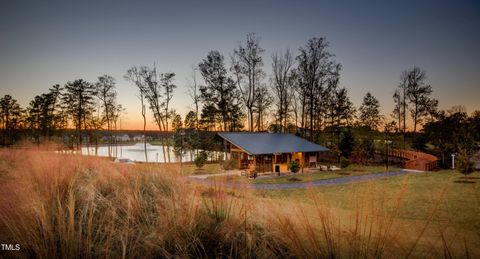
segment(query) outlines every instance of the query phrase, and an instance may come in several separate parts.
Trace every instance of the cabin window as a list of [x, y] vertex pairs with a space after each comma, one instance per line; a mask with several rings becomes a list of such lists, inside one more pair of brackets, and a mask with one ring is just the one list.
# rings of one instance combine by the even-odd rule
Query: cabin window
[[276, 163], [279, 164], [283, 164], [288, 162], [288, 155], [290, 154], [282, 153], [284, 154], [277, 155], [276, 158]]

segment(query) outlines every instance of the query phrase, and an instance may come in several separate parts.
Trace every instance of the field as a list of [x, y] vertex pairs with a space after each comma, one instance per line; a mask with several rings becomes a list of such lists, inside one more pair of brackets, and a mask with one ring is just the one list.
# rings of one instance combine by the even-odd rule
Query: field
[[412, 174], [371, 181], [308, 189], [252, 191], [197, 184], [179, 173], [191, 174], [189, 167], [115, 164], [103, 159], [70, 155], [59, 155], [47, 150], [0, 150], [0, 244], [20, 244], [20, 251], [0, 251], [0, 257], [39, 257], [43, 258], [102, 257], [128, 258], [169, 257], [268, 257], [295, 258], [370, 257], [393, 258], [416, 257], [480, 257], [480, 173], [475, 173], [468, 179], [462, 179], [460, 174], [450, 171]]
[[[428, 220], [431, 225], [451, 227], [460, 232], [465, 231], [480, 239], [480, 179], [480, 173], [475, 173], [470, 176], [476, 183], [462, 183], [462, 175], [450, 170], [444, 170], [437, 172], [415, 173], [403, 176], [396, 176], [380, 180], [359, 182], [333, 186], [327, 186], [311, 189], [277, 190], [261, 190], [254, 193], [258, 196], [281, 201], [289, 201], [308, 204], [314, 204], [316, 200], [311, 198], [312, 193], [317, 197], [321, 197], [323, 201], [327, 203], [329, 207], [341, 210], [354, 210], [363, 203], [370, 203], [380, 205], [394, 214], [396, 219], [418, 223], [423, 223]], [[392, 206], [398, 203], [398, 207]]]
[[[351, 165], [346, 168], [336, 171], [321, 171], [317, 170], [309, 171], [307, 170], [303, 173], [299, 172], [294, 174], [283, 174], [280, 176], [273, 175], [261, 176], [255, 179], [251, 179], [241, 176], [212, 176], [208, 177], [209, 180], [218, 181], [226, 181], [255, 184], [282, 184], [296, 182], [302, 182], [307, 183], [313, 181], [331, 179], [353, 176], [358, 176], [362, 175], [384, 173], [385, 171], [385, 167], [375, 166], [365, 166]], [[401, 169], [393, 167], [387, 171], [397, 171]], [[213, 164], [209, 166], [213, 166]]]

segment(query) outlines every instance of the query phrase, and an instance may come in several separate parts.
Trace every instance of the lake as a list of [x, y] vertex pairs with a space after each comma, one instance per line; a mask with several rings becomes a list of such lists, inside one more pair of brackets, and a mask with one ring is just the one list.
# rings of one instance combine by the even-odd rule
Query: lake
[[[160, 163], [171, 162], [180, 162], [180, 157], [175, 156], [174, 150], [172, 146], [168, 146], [152, 145], [148, 143], [146, 144], [148, 162], [156, 162]], [[139, 162], [146, 162], [144, 148], [144, 143], [137, 143], [133, 145], [124, 145], [112, 146], [111, 149], [112, 157], [127, 158]], [[82, 147], [82, 155], [95, 155], [99, 156], [108, 157], [108, 146], [100, 146], [98, 147], [92, 146], [87, 147]], [[183, 155], [182, 160], [184, 162], [188, 162], [193, 161], [193, 152], [187, 152]], [[212, 151], [209, 160], [216, 160], [211, 157], [213, 157], [224, 159], [224, 153], [222, 152]]]

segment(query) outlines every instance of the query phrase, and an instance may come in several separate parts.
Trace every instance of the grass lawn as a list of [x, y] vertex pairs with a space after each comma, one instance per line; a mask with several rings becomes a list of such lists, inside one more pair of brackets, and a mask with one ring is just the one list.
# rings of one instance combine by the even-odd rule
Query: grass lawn
[[[353, 176], [370, 174], [381, 173], [385, 172], [385, 168], [380, 166], [369, 166], [351, 165], [346, 168], [339, 171], [318, 171], [308, 172], [285, 175], [277, 176], [273, 175], [268, 177], [262, 177], [254, 179], [249, 179], [243, 176], [214, 176], [207, 178], [213, 180], [223, 180], [255, 184], [282, 184], [296, 182], [309, 182], [313, 181]], [[400, 168], [389, 168], [389, 171], [396, 171], [400, 170]]]
[[307, 189], [275, 190], [255, 190], [256, 195], [270, 199], [285, 200], [308, 204], [313, 202], [312, 197], [319, 197], [331, 207], [342, 209], [351, 210], [363, 200], [379, 204], [393, 210], [394, 204], [399, 204], [400, 208], [395, 211], [396, 217], [408, 220], [426, 220], [430, 214], [432, 220], [438, 223], [452, 223], [456, 226], [465, 229], [475, 231], [480, 236], [480, 173], [476, 172], [470, 175], [468, 180], [475, 183], [460, 183], [456, 181], [464, 181], [461, 174], [451, 170], [444, 170], [436, 172], [413, 173], [406, 175], [390, 177], [379, 180], [349, 183], [331, 186], [316, 187]]
[[[309, 182], [313, 181], [329, 179], [347, 177], [347, 176], [362, 175], [378, 173], [382, 173], [385, 172], [385, 168], [376, 166], [364, 166], [352, 165], [348, 167], [339, 171], [322, 171], [304, 172], [303, 176], [301, 172], [299, 172], [294, 175], [288, 175], [277, 177], [261, 178], [253, 179], [251, 182], [255, 184], [279, 184], [295, 182]], [[395, 171], [400, 170], [399, 168], [390, 168], [389, 171]]]
[[163, 171], [178, 173], [176, 174], [182, 175], [207, 174], [216, 174], [224, 172], [221, 167], [219, 163], [213, 163], [205, 164], [200, 170], [192, 163], [184, 163], [181, 167], [179, 163], [172, 164], [154, 163], [142, 164], [144, 163], [139, 163], [134, 165], [138, 170], [154, 172], [165, 172]]
[[183, 172], [185, 175], [202, 174], [213, 174], [222, 173], [224, 172], [220, 165], [221, 164], [215, 163], [211, 164], [205, 164], [200, 170], [193, 164], [187, 164], [183, 166]]

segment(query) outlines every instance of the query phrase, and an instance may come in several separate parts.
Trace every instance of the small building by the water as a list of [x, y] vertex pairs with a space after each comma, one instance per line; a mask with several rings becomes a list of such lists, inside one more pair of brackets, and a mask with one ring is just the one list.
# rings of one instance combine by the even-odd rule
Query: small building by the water
[[302, 168], [316, 162], [318, 158], [319, 153], [328, 151], [327, 148], [314, 143], [294, 135], [285, 133], [271, 133], [261, 132], [257, 133], [247, 132], [222, 132], [218, 135], [223, 138], [225, 143], [225, 150], [227, 153], [227, 159], [235, 159], [237, 162], [237, 168], [242, 170], [245, 169], [256, 172], [275, 172], [277, 173], [289, 171], [289, 163], [294, 160], [298, 161]]

